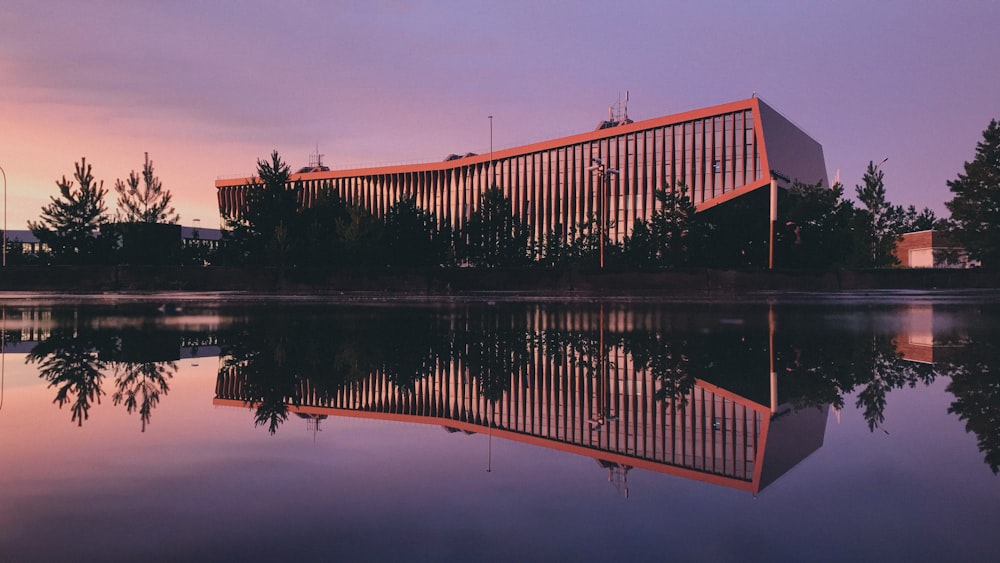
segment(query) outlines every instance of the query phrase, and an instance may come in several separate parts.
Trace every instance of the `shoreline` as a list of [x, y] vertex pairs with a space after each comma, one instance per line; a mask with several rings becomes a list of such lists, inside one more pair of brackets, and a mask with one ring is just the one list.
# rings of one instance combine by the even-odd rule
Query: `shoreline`
[[336, 296], [340, 295], [372, 298], [509, 296], [520, 298], [584, 299], [594, 297], [633, 299], [685, 298], [732, 298], [777, 294], [915, 290], [922, 291], [987, 291], [1000, 289], [1000, 272], [971, 269], [901, 269], [809, 271], [797, 270], [726, 270], [692, 269], [641, 272], [586, 269], [509, 268], [493, 269], [449, 268], [391, 269], [386, 268], [304, 269], [205, 267], [99, 266], [10, 266], [0, 271], [0, 292], [73, 295], [100, 293], [132, 293], [155, 292], [202, 293], [234, 292], [267, 295]]

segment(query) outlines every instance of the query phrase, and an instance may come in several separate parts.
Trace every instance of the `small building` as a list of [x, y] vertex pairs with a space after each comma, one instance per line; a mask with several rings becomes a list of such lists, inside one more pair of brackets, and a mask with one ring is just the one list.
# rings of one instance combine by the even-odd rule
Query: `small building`
[[[211, 252], [217, 250], [220, 244], [222, 231], [216, 228], [206, 228], [176, 225], [156, 224], [150, 225], [138, 224], [110, 223], [103, 228], [116, 230], [121, 236], [120, 254], [127, 262], [142, 263], [149, 263], [148, 256], [154, 256], [157, 260], [162, 261], [176, 255], [179, 249], [197, 249], [203, 252]], [[49, 250], [30, 230], [12, 230], [7, 231], [8, 250], [27, 256], [37, 256]], [[156, 253], [150, 253], [155, 247]]]
[[20, 252], [25, 255], [36, 255], [41, 252], [46, 251], [47, 247], [38, 240], [30, 230], [8, 230], [6, 233], [6, 239], [8, 243], [8, 250], [13, 248], [9, 245], [16, 244], [20, 246]]
[[199, 248], [210, 251], [217, 250], [221, 241], [222, 233], [221, 229], [203, 228], [195, 226], [181, 226], [181, 232], [182, 248]]
[[899, 262], [901, 267], [912, 268], [971, 268], [980, 266], [978, 262], [970, 259], [966, 250], [958, 245], [947, 233], [933, 230], [925, 230], [903, 234], [894, 249], [894, 253]]

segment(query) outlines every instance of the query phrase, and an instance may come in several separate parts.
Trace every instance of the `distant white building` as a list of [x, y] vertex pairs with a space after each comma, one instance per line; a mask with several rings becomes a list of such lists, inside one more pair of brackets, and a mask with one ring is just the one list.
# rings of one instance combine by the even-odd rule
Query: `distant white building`
[[967, 251], [944, 233], [932, 230], [925, 230], [902, 234], [901, 240], [897, 242], [894, 252], [902, 267], [913, 268], [971, 268], [980, 266], [978, 261], [969, 259]]

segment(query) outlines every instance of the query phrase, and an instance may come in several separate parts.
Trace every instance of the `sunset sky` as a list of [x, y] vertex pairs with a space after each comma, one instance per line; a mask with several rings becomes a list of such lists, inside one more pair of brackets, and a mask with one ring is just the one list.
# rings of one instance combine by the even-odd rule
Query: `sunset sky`
[[146, 151], [186, 225], [216, 226], [219, 221], [213, 182], [220, 176], [246, 175], [275, 148], [293, 168], [305, 165], [317, 147], [333, 168], [438, 161], [450, 153], [489, 151], [489, 115], [493, 115], [494, 149], [510, 147], [591, 130], [626, 90], [630, 92], [629, 117], [640, 120], [751, 97], [753, 91], [823, 144], [830, 179], [838, 173], [851, 195], [869, 160], [882, 161], [889, 199], [894, 203], [930, 207], [943, 216], [950, 194], [945, 183], [961, 171], [991, 119], [1000, 117], [1000, 3], [995, 0], [771, 1], [556, 1], [454, 2], [170, 1], [93, 1], [5, 0], [0, 7], [0, 164], [6, 172], [9, 229], [23, 229], [57, 191], [54, 181], [73, 174], [74, 163], [84, 156], [109, 191], [108, 208], [114, 210], [114, 180], [141, 168]]

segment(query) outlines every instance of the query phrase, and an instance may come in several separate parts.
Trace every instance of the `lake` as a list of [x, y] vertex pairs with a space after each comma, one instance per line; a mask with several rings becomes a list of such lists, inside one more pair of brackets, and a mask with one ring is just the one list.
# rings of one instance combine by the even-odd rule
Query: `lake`
[[0, 389], [0, 561], [274, 561], [299, 559], [336, 561], [637, 560], [724, 561], [965, 561], [994, 559], [1000, 505], [1000, 294], [985, 292], [869, 292], [862, 294], [784, 294], [737, 301], [520, 300], [509, 296], [442, 299], [355, 297], [320, 298], [216, 294], [95, 295], [58, 298], [41, 294], [0, 294], [3, 342]]

